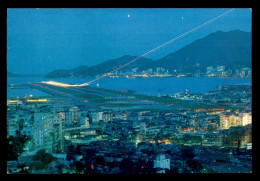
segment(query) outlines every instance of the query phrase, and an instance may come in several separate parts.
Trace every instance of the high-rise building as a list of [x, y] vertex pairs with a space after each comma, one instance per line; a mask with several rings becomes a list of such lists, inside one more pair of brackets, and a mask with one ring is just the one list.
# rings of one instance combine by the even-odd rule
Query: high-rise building
[[77, 107], [73, 107], [68, 110], [70, 111], [66, 111], [65, 114], [65, 123], [64, 121], [65, 126], [69, 126], [74, 125], [78, 123], [78, 109]]
[[48, 151], [49, 153], [62, 152], [63, 150], [63, 146], [62, 125], [62, 118], [60, 114], [54, 113], [45, 112], [42, 112], [38, 113], [34, 113], [32, 117], [33, 121], [33, 133], [34, 133], [32, 137], [33, 145], [33, 149], [45, 149], [47, 153]]
[[252, 123], [252, 117], [251, 113], [242, 113], [238, 114], [221, 114], [220, 117], [220, 129], [228, 129], [232, 126], [245, 126]]
[[251, 124], [252, 124], [252, 117], [251, 113], [241, 113], [240, 116], [242, 120], [241, 125], [244, 126]]
[[91, 112], [90, 115], [92, 123], [97, 123], [101, 120], [103, 119], [103, 112]]
[[21, 133], [26, 135], [30, 137], [30, 140], [26, 143], [25, 147], [25, 151], [27, 151], [27, 153], [36, 151], [40, 149], [45, 149], [48, 153], [63, 152], [63, 147], [62, 122], [62, 116], [57, 113], [46, 111], [45, 112], [41, 111], [29, 112], [25, 110], [23, 111], [19, 110], [19, 112], [9, 112], [7, 118], [7, 136], [16, 136], [16, 131], [20, 131]]

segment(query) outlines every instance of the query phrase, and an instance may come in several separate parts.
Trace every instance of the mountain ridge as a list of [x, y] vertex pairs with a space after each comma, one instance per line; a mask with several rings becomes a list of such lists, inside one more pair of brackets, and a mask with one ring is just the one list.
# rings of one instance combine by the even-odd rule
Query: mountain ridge
[[[153, 66], [150, 66], [150, 68], [154, 68], [159, 66], [164, 68], [180, 70], [186, 72], [191, 72], [195, 70], [194, 68], [198, 63], [204, 69], [208, 66], [212, 66], [223, 65], [227, 68], [232, 68], [232, 66], [250, 66], [251, 62], [251, 33], [237, 30], [226, 32], [218, 31], [207, 36], [203, 38], [196, 40], [190, 44], [187, 45], [182, 48], [159, 59], [156, 62]], [[144, 69], [148, 67], [143, 67]]]
[[[57, 69], [49, 73], [44, 77], [48, 78], [51, 78], [64, 77], [64, 78], [73, 76], [74, 77], [91, 77], [107, 73], [137, 58], [139, 58], [137, 56], [125, 55], [123, 56], [115, 59], [111, 59], [91, 67], [85, 66], [79, 66], [72, 69], [67, 70], [65, 69]], [[144, 57], [142, 57], [137, 61], [124, 68], [125, 71], [128, 71], [134, 68], [137, 68], [147, 63], [153, 62], [154, 60]]]
[[[138, 60], [122, 69], [122, 72], [126, 72], [136, 68], [139, 71], [146, 70], [150, 68], [154, 70], [157, 67], [161, 67], [169, 70], [170, 71], [188, 72], [205, 71], [207, 66], [212, 66], [223, 65], [227, 68], [240, 68], [244, 66], [251, 67], [251, 32], [247, 32], [239, 30], [233, 30], [228, 32], [218, 31], [210, 34], [203, 38], [198, 39], [174, 52], [170, 53], [163, 57], [157, 60], [155, 60], [148, 58], [142, 57]], [[68, 77], [88, 77], [99, 76], [109, 72], [137, 58], [137, 56], [125, 55], [115, 59], [111, 59], [91, 67], [85, 66], [84, 65], [68, 70], [58, 69], [51, 72], [46, 75], [47, 78]]]

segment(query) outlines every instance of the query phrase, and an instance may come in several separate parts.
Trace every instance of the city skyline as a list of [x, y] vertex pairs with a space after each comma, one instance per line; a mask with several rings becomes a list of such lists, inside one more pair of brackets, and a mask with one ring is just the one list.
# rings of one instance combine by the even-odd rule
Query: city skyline
[[252, 87], [252, 8], [139, 8], [87, 8], [71, 9], [28, 8], [16, 9], [7, 9], [7, 77], [6, 118], [5, 122], [6, 132], [6, 169], [1, 169], [8, 174], [103, 174], [175, 174], [236, 173], [253, 173], [252, 156], [253, 147], [252, 132], [253, 125], [252, 104], [253, 100]]
[[[46, 73], [55, 69], [67, 69], [82, 65], [92, 66], [107, 60], [120, 57], [127, 54], [135, 56], [139, 56], [165, 42], [209, 20], [215, 16], [225, 12], [230, 9], [210, 9], [189, 8], [191, 9], [157, 8], [151, 9], [141, 8], [97, 9], [64, 9], [8, 9], [7, 14], [7, 70], [11, 72], [24, 74], [25, 73]], [[196, 32], [176, 42], [148, 55], [147, 58], [157, 59], [165, 56], [196, 40], [216, 31], [220, 31], [241, 30], [251, 32], [251, 11], [246, 8], [244, 9], [235, 9], [233, 12]]]

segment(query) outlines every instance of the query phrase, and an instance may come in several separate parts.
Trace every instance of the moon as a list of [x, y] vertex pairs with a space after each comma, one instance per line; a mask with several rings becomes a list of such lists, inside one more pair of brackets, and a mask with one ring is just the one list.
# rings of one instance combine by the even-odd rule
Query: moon
[[128, 19], [130, 16], [130, 14], [128, 14]]

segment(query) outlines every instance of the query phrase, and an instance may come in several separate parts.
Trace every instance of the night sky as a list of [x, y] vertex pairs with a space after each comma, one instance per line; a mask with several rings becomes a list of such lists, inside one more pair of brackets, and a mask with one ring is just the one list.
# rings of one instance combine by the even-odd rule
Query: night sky
[[[133, 8], [111, 9], [107, 8], [93, 9], [89, 8], [83, 9], [64, 9], [7, 9], [7, 71], [20, 74], [44, 74], [56, 69], [70, 69], [82, 65], [92, 66], [107, 60], [121, 57], [127, 55], [139, 56], [160, 45], [231, 9], [191, 9], [155, 8], [149, 9]], [[148, 55], [147, 57], [156, 60], [165, 56], [198, 39], [206, 36], [211, 33], [221, 30], [222, 31], [240, 30], [250, 32], [251, 30], [251, 11], [247, 8], [242, 9], [236, 9], [229, 14], [225, 16], [189, 35]]]

